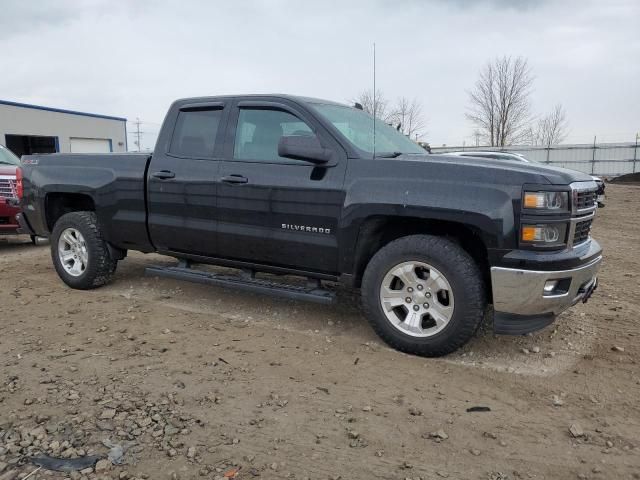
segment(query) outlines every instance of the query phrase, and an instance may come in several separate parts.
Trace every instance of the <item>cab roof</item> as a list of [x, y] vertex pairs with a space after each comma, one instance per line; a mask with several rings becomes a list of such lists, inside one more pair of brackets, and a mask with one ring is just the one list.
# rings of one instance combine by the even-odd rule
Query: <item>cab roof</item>
[[327, 104], [343, 106], [351, 106], [346, 104], [330, 100], [322, 99], [313, 97], [274, 93], [272, 94], [237, 94], [213, 96], [193, 97], [182, 98], [176, 101], [180, 103], [191, 102], [204, 102], [228, 99], [237, 99], [242, 98], [253, 99], [285, 99], [299, 103], [323, 104]]

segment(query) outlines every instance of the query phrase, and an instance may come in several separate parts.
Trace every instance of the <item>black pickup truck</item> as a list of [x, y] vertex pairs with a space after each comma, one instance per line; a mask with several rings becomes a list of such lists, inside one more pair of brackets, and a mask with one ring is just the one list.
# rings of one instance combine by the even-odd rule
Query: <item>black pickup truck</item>
[[[323, 100], [282, 95], [253, 95], [193, 98], [175, 101], [166, 116], [153, 154], [59, 154], [25, 156], [17, 178], [21, 205], [20, 226], [24, 233], [50, 237], [53, 263], [61, 279], [72, 288], [87, 289], [105, 285], [129, 250], [161, 253], [179, 259], [176, 267], [149, 267], [149, 273], [327, 303], [334, 301], [333, 289], [324, 282], [339, 282], [361, 289], [364, 309], [373, 328], [390, 345], [405, 352], [436, 357], [456, 350], [472, 337], [492, 303], [494, 331], [507, 334], [522, 334], [548, 326], [561, 311], [581, 300], [586, 301], [596, 287], [602, 248], [589, 235], [596, 208], [596, 185], [588, 175], [542, 165], [428, 154], [419, 145], [357, 108]], [[193, 268], [193, 264], [215, 264], [240, 269], [237, 276]], [[307, 278], [286, 284], [266, 273]]]

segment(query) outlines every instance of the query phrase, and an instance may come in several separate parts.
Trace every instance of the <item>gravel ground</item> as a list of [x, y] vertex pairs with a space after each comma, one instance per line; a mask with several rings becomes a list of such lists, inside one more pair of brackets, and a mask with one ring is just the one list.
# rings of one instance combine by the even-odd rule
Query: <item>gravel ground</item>
[[[640, 186], [608, 185], [607, 207], [599, 211], [593, 232], [605, 249], [600, 287], [589, 302], [564, 313], [552, 327], [525, 337], [496, 337], [485, 327], [463, 350], [440, 360], [413, 357], [386, 348], [372, 332], [360, 312], [356, 292], [338, 288], [339, 304], [322, 306], [143, 276], [145, 265], [173, 263], [169, 258], [134, 253], [120, 264], [113, 283], [86, 293], [65, 288], [52, 269], [47, 245], [34, 247], [19, 237], [0, 238], [0, 480], [24, 478], [36, 469], [27, 458], [42, 453], [65, 458], [114, 454], [124, 465], [105, 460], [79, 472], [57, 474], [42, 468], [28, 478], [142, 479], [282, 479], [640, 479], [640, 350], [638, 346], [640, 302]], [[489, 407], [491, 411], [467, 412], [473, 406]]]

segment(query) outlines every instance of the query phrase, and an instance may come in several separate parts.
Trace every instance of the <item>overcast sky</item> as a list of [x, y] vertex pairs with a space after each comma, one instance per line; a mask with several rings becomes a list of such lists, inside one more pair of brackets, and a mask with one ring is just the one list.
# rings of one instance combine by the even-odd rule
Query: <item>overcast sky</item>
[[275, 92], [299, 94], [347, 102], [372, 85], [372, 43], [377, 45], [377, 85], [388, 98], [415, 97], [423, 104], [427, 126], [426, 138], [432, 145], [472, 143], [472, 127], [465, 118], [468, 95], [483, 64], [499, 55], [526, 56], [536, 77], [532, 99], [533, 112], [543, 114], [560, 101], [567, 111], [570, 127], [568, 142], [611, 141], [632, 141], [640, 128], [640, 2], [636, 0], [587, 1], [502, 0], [286, 1], [176, 1], [53, 0], [47, 1], [3, 0], [0, 18], [1, 99], [114, 115], [145, 121], [143, 145], [151, 148], [167, 107], [176, 98], [202, 95]]

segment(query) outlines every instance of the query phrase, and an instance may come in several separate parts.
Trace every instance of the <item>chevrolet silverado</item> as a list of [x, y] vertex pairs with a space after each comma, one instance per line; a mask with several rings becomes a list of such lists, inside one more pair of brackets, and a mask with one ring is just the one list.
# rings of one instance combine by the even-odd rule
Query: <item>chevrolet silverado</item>
[[[486, 314], [492, 312], [494, 332], [521, 335], [548, 326], [558, 314], [579, 301], [586, 301], [597, 286], [597, 271], [602, 259], [600, 244], [589, 235], [596, 210], [596, 185], [589, 175], [539, 164], [430, 154], [401, 133], [356, 108], [325, 100], [284, 95], [242, 95], [181, 99], [172, 104], [165, 119], [153, 154], [61, 154], [25, 156], [17, 178], [22, 210], [19, 220], [23, 233], [50, 237], [53, 264], [60, 278], [73, 289], [97, 288], [109, 281], [129, 250], [160, 253], [179, 259], [177, 266], [147, 268], [150, 274], [330, 304], [336, 295], [327, 284], [335, 281], [360, 289], [366, 318], [381, 338], [395, 348], [413, 354], [439, 357], [457, 349], [472, 337]], [[197, 264], [212, 264], [238, 268], [238, 276], [193, 267]], [[303, 277], [307, 283], [283, 282], [263, 273]]]

